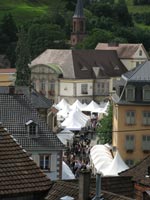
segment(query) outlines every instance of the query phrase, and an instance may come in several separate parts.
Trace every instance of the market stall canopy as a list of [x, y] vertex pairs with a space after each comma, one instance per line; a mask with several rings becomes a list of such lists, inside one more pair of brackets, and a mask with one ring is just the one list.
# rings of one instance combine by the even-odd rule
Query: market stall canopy
[[68, 116], [61, 124], [61, 126], [65, 128], [65, 129], [72, 130], [81, 130], [82, 128], [87, 126], [89, 121], [90, 121], [90, 117], [89, 117], [80, 111], [80, 110], [75, 109], [71, 111]]
[[63, 161], [62, 164], [62, 180], [76, 179], [75, 178], [75, 177], [68, 165]]
[[70, 106], [69, 102], [68, 104], [67, 101], [64, 99], [63, 99], [57, 104], [56, 105], [59, 109], [63, 109], [65, 105], [66, 106], [70, 107]]
[[82, 104], [78, 99], [69, 107], [72, 109], [76, 108], [80, 110], [81, 110], [87, 106], [86, 104]]
[[93, 171], [99, 172], [103, 174], [103, 176], [109, 176], [107, 175], [117, 176], [120, 172], [125, 170], [129, 168], [128, 167], [122, 159], [118, 151], [116, 153], [114, 159], [110, 150], [111, 148], [107, 145], [94, 145], [91, 150], [90, 153], [91, 162], [93, 166]]
[[[64, 104], [62, 109], [59, 110], [57, 114], [58, 118], [58, 121], [60, 117], [66, 118], [71, 110], [69, 104]], [[61, 104], [60, 108], [62, 106]]]
[[67, 145], [67, 142], [71, 143], [72, 145], [73, 141], [74, 133], [68, 130], [63, 130], [65, 131], [61, 131], [61, 132], [57, 134], [57, 136], [64, 145]]
[[82, 111], [86, 111], [93, 112], [98, 109], [100, 108], [99, 104], [98, 104], [94, 101], [92, 100], [87, 106], [82, 109]]

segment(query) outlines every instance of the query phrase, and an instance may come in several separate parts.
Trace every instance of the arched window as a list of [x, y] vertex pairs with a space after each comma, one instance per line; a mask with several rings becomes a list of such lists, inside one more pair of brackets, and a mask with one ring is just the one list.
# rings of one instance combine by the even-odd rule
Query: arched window
[[41, 80], [41, 90], [44, 91], [45, 91], [45, 80]]

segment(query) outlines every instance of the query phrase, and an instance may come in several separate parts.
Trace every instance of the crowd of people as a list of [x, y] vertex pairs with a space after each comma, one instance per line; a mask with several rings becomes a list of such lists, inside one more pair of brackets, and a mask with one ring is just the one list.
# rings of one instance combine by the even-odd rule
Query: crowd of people
[[[90, 161], [89, 157], [91, 146], [91, 138], [88, 137], [88, 134], [81, 134], [80, 132], [80, 136], [77, 138], [76, 136], [75, 138], [72, 145], [68, 146], [65, 153], [65, 160], [64, 160], [66, 163], [70, 168], [75, 176], [75, 178], [77, 178], [79, 177], [79, 173], [81, 169], [89, 169], [90, 171]], [[93, 137], [93, 133], [89, 135], [92, 135]]]

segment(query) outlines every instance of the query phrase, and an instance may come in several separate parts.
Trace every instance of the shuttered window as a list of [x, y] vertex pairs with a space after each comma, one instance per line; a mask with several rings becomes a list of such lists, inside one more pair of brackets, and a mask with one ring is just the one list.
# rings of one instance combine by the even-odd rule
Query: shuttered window
[[127, 125], [131, 125], [135, 124], [135, 111], [127, 111], [126, 114], [126, 123]]
[[149, 111], [145, 111], [142, 113], [143, 117], [142, 119], [143, 125], [150, 125], [150, 112]]
[[142, 147], [143, 151], [150, 151], [150, 135], [143, 135], [142, 138]]
[[125, 147], [127, 151], [133, 151], [134, 149], [134, 139], [135, 141], [134, 135], [126, 135]]

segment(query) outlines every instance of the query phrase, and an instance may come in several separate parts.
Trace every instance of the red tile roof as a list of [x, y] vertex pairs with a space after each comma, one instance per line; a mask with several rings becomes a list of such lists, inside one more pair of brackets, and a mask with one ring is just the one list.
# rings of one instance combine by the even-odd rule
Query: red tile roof
[[18, 195], [24, 193], [37, 193], [46, 191], [50, 188], [51, 184], [51, 182], [46, 176], [34, 162], [27, 154], [26, 152], [6, 130], [1, 126], [0, 127], [0, 198], [4, 195]]
[[131, 176], [133, 177], [133, 181], [137, 182], [150, 187], [150, 173], [148, 177], [148, 167], [150, 167], [150, 155], [149, 155], [146, 157], [137, 164], [136, 165], [132, 167], [127, 170], [124, 171], [119, 174], [122, 176]]
[[[134, 200], [128, 196], [132, 196], [133, 185], [131, 181], [130, 177], [103, 177], [102, 180], [102, 197], [103, 195], [104, 199], [111, 200]], [[56, 181], [53, 184], [53, 185], [49, 191], [49, 193], [46, 199], [49, 200], [60, 200], [60, 198], [65, 196], [69, 196], [74, 198], [74, 200], [78, 200], [79, 198], [79, 181], [77, 178], [76, 180]], [[95, 178], [91, 178], [90, 181], [90, 187], [89, 196], [89, 200], [93, 199], [96, 193], [96, 182]], [[127, 196], [122, 196], [125, 195]]]

